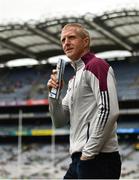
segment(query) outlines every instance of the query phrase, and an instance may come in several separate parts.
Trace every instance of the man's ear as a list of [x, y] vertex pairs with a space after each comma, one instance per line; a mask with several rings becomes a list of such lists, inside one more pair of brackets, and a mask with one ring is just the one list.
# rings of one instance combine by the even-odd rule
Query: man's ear
[[89, 45], [89, 38], [87, 37], [84, 38], [84, 43], [85, 47], [88, 47]]

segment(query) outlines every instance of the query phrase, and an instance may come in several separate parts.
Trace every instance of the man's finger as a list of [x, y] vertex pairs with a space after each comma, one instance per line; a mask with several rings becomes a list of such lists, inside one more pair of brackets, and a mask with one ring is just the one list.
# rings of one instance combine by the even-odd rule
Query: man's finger
[[56, 74], [57, 72], [56, 68], [55, 70], [54, 68], [52, 71], [53, 74]]

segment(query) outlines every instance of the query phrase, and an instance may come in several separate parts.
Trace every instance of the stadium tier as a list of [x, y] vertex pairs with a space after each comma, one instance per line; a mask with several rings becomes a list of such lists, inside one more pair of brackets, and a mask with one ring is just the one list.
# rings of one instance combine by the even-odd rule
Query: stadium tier
[[[47, 99], [48, 94], [46, 85], [48, 80], [50, 76], [51, 71], [54, 67], [51, 65], [45, 65], [36, 66], [28, 67], [21, 67], [15, 68], [9, 69], [11, 68], [5, 68], [1, 69], [0, 74], [0, 105], [14, 105], [27, 102], [27, 100], [40, 100]], [[117, 61], [109, 62], [112, 66], [115, 72], [117, 81], [118, 95], [119, 100], [134, 100], [139, 99], [139, 70], [138, 72], [139, 62], [137, 61], [128, 61], [124, 60], [126, 61]], [[65, 86], [66, 84], [67, 86], [68, 81], [73, 75], [74, 73], [70, 65], [67, 65], [64, 78], [65, 78]], [[66, 86], [63, 92], [64, 94], [66, 90]], [[37, 102], [35, 103], [39, 103], [39, 101]]]
[[[47, 99], [48, 94], [46, 85], [48, 80], [50, 76], [51, 71], [54, 67], [48, 64], [46, 65], [35, 66], [29, 67], [18, 67], [10, 69], [11, 68], [5, 68], [1, 69], [0, 74], [0, 105], [15, 105], [19, 103], [25, 103], [25, 105], [28, 101], [26, 100], [42, 100]], [[134, 100], [139, 99], [139, 70], [138, 72], [139, 62], [137, 61], [130, 60], [125, 60], [123, 61], [117, 61], [109, 62], [112, 66], [115, 72], [117, 81], [118, 95], [119, 100]], [[65, 77], [65, 85], [66, 85], [64, 90], [63, 93], [65, 93], [67, 84], [69, 79], [73, 76], [74, 73], [72, 68], [68, 64], [66, 67], [65, 74], [64, 79]], [[39, 103], [39, 101], [37, 102], [35, 103]]]
[[138, 70], [139, 65], [139, 61], [137, 59], [136, 61], [131, 59], [132, 60], [125, 61], [127, 60], [111, 62], [110, 64], [111, 64], [115, 72], [116, 78], [117, 79], [118, 97], [120, 101], [127, 100], [134, 100], [139, 99], [139, 68]]
[[[26, 136], [50, 136], [54, 135], [59, 136], [68, 135], [69, 133], [68, 127], [65, 129], [53, 130], [50, 116], [48, 108], [48, 101], [47, 82], [50, 77], [51, 72], [55, 67], [55, 65], [47, 64], [43, 65], [38, 65], [27, 67], [20, 67], [10, 68], [6, 67], [1, 69], [0, 74], [0, 137], [19, 136], [19, 135]], [[137, 139], [139, 132], [138, 124], [139, 116], [139, 97], [139, 73], [138, 69], [139, 65], [139, 61], [131, 59], [121, 60], [109, 61], [115, 72], [117, 83], [118, 96], [119, 100], [120, 110], [120, 117], [118, 123], [118, 128], [117, 132], [120, 136], [127, 135], [134, 135]], [[69, 62], [66, 65], [64, 76], [65, 85], [62, 91], [62, 96], [64, 96], [66, 91], [69, 80], [75, 73]], [[19, 127], [19, 122], [20, 116], [22, 119], [22, 131]], [[130, 115], [132, 115], [130, 119]]]

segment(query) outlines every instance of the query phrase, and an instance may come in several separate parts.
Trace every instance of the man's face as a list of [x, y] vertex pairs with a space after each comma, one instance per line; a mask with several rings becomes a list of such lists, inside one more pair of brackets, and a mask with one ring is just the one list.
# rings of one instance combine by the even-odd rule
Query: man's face
[[61, 37], [62, 49], [63, 47], [64, 52], [68, 58], [69, 58], [73, 61], [78, 60], [84, 53], [86, 45], [86, 40], [85, 40], [86, 38], [81, 37], [81, 36], [75, 27], [67, 27], [66, 29], [62, 30]]

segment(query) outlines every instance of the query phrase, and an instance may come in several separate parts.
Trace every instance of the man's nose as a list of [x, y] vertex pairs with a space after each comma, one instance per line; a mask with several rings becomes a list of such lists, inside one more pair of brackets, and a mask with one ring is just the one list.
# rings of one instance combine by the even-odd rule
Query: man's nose
[[70, 41], [67, 37], [65, 40], [65, 44], [69, 44], [70, 42]]

